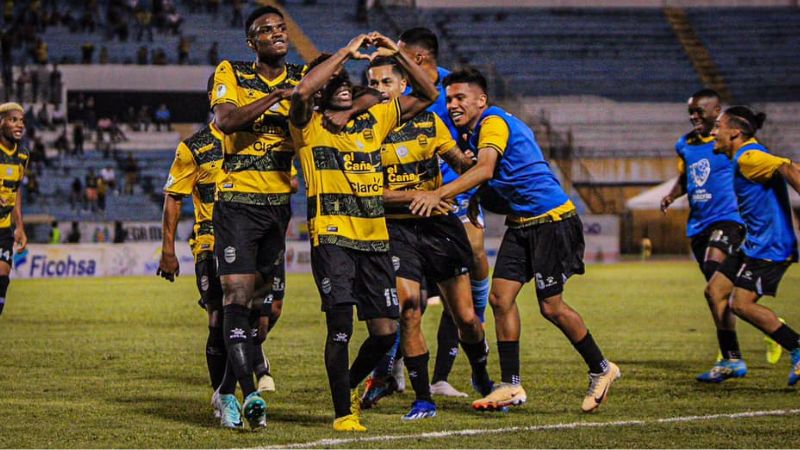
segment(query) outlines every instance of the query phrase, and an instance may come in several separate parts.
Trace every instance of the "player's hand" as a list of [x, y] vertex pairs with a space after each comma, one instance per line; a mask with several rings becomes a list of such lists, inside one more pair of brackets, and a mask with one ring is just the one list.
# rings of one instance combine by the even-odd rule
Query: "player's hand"
[[14, 232], [14, 240], [16, 248], [16, 253], [20, 253], [26, 249], [28, 239], [26, 233], [22, 227], [17, 227]]
[[370, 55], [361, 52], [361, 48], [364, 48], [371, 44], [371, 39], [365, 34], [360, 34], [354, 38], [347, 44], [346, 48], [351, 58], [352, 59], [371, 60]]
[[441, 196], [438, 190], [432, 191], [416, 191], [413, 199], [409, 206], [409, 208], [413, 214], [424, 217], [430, 217], [432, 211], [438, 208], [442, 200]]
[[480, 215], [479, 196], [474, 194], [470, 199], [468, 204], [467, 213], [467, 217], [470, 221], [476, 228], [483, 229], [484, 225], [480, 223], [479, 219]]
[[436, 211], [442, 214], [448, 214], [454, 211], [454, 203], [450, 200], [448, 200], [442, 199], [436, 207], [435, 210]]
[[349, 122], [353, 112], [352, 110], [338, 110], [326, 109], [323, 115], [323, 127], [328, 131], [334, 134], [339, 133], [347, 124]]
[[175, 279], [179, 274], [179, 262], [177, 256], [173, 253], [168, 253], [162, 252], [157, 271], [157, 275], [173, 283]]
[[661, 204], [661, 210], [665, 215], [669, 207], [674, 201], [674, 199], [669, 195], [662, 197]]
[[369, 55], [369, 59], [372, 60], [378, 57], [390, 57], [396, 55], [399, 51], [398, 45], [392, 40], [376, 31], [368, 35], [371, 44], [377, 48], [376, 51]]

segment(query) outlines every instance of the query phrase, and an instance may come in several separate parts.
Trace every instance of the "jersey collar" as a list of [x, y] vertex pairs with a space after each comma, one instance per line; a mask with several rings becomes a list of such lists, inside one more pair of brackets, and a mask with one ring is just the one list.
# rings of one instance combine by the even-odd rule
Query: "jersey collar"
[[262, 75], [258, 70], [258, 66], [256, 62], [253, 62], [253, 69], [257, 76], [270, 87], [274, 87], [286, 80], [288, 72], [285, 63], [283, 69], [280, 75], [273, 80], [269, 80]]
[[17, 150], [18, 145], [16, 144], [14, 145], [12, 149], [9, 149], [1, 143], [0, 144], [0, 150], [9, 155], [13, 155]]

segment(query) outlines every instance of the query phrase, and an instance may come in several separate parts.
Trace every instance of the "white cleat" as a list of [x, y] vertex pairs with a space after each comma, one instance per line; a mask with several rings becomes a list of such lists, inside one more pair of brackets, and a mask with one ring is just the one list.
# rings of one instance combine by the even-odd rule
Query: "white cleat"
[[469, 396], [467, 393], [459, 391], [456, 389], [446, 381], [440, 381], [430, 385], [430, 394], [435, 395], [449, 397], [465, 398]]

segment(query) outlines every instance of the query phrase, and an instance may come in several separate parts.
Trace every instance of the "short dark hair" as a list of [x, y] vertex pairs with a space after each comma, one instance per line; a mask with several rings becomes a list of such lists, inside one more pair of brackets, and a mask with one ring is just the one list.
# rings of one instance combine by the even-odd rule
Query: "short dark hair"
[[439, 49], [438, 38], [430, 29], [423, 27], [416, 27], [405, 30], [401, 34], [399, 40], [407, 44], [421, 47], [432, 53], [434, 57], [438, 58]]
[[728, 124], [738, 129], [747, 137], [753, 137], [759, 129], [761, 129], [766, 119], [766, 114], [762, 112], [756, 113], [746, 106], [737, 105], [727, 108], [724, 113], [728, 119]]
[[375, 68], [373, 67], [391, 66], [394, 72], [401, 77], [406, 77], [405, 72], [394, 57], [388, 57], [383, 56], [373, 59], [369, 64], [368, 69]]
[[207, 93], [211, 93], [214, 87], [215, 78], [215, 74], [213, 71], [208, 78], [207, 81]]
[[248, 16], [245, 22], [245, 32], [246, 36], [249, 36], [251, 26], [258, 18], [264, 15], [269, 14], [274, 14], [284, 18], [283, 14], [278, 8], [271, 6], [262, 6], [252, 11]]
[[691, 95], [691, 98], [697, 99], [704, 98], [715, 98], [718, 100], [722, 99], [720, 96], [714, 89], [705, 88], [697, 91]]
[[452, 72], [443, 79], [442, 83], [445, 88], [451, 84], [460, 83], [465, 83], [477, 85], [482, 89], [484, 93], [488, 94], [488, 84], [486, 79], [482, 73], [474, 67], [467, 66]]

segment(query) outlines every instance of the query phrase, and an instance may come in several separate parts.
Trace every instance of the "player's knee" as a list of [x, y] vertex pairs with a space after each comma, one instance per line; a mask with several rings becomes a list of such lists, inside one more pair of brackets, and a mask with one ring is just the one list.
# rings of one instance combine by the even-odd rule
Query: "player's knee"
[[731, 311], [737, 316], [742, 317], [746, 317], [750, 305], [748, 302], [738, 299], [734, 298], [730, 303]]
[[567, 311], [566, 305], [565, 305], [560, 296], [554, 296], [539, 301], [540, 312], [543, 317], [552, 322], [558, 321]]
[[382, 354], [386, 353], [393, 347], [396, 340], [396, 332], [380, 335], [376, 335], [370, 336], [373, 340], [375, 347], [376, 351]]
[[495, 313], [501, 313], [507, 311], [511, 309], [515, 301], [514, 299], [505, 298], [493, 290], [489, 293], [489, 303]]
[[252, 288], [247, 283], [242, 280], [231, 280], [229, 281], [223, 281], [222, 285], [224, 293], [224, 305], [235, 304], [244, 306], [248, 305], [251, 299], [251, 294]]

